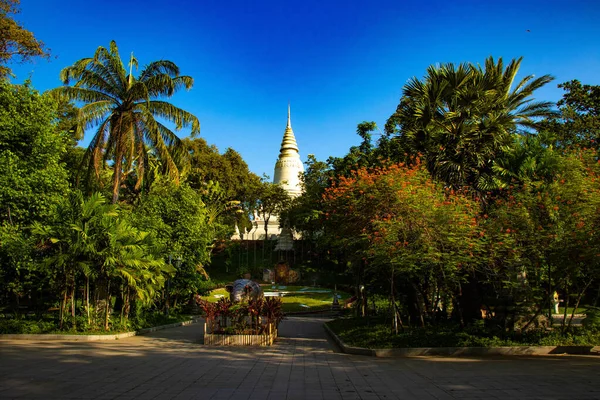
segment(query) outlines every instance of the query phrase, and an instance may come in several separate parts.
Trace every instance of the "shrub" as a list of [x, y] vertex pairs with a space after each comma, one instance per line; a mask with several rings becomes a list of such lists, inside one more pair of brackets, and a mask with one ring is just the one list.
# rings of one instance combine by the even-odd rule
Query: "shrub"
[[600, 330], [600, 308], [596, 307], [588, 307], [586, 314], [586, 318], [582, 320], [582, 325], [587, 329]]
[[437, 347], [491, 347], [532, 345], [536, 346], [595, 345], [600, 345], [600, 331], [581, 328], [574, 328], [571, 332], [565, 333], [558, 331], [537, 330], [503, 336], [498, 336], [486, 329], [483, 324], [475, 325], [462, 330], [459, 325], [450, 323], [430, 326], [423, 328], [407, 328], [397, 335], [392, 334], [389, 321], [379, 319], [353, 318], [345, 318], [332, 321], [327, 324], [347, 345], [371, 348]]

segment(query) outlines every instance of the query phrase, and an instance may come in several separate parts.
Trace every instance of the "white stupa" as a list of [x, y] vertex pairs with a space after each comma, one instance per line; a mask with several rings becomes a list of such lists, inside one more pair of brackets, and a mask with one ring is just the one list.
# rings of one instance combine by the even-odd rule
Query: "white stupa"
[[300, 156], [298, 146], [291, 126], [290, 107], [288, 104], [288, 113], [287, 124], [282, 142], [278, 159], [275, 165], [273, 183], [282, 185], [285, 190], [293, 197], [299, 196], [302, 192], [302, 188], [300, 180], [300, 174], [304, 172], [304, 168]]
[[[302, 187], [300, 179], [300, 174], [304, 172], [304, 167], [300, 157], [299, 150], [291, 125], [290, 107], [288, 104], [288, 112], [287, 123], [281, 145], [280, 153], [275, 165], [273, 183], [282, 185], [285, 190], [293, 197], [299, 196], [302, 192]], [[242, 235], [243, 239], [250, 240], [265, 240], [264, 219], [258, 215], [254, 215], [253, 226], [251, 231]], [[267, 239], [278, 239], [281, 234], [280, 222], [277, 215], [270, 215], [267, 227]], [[284, 236], [292, 236], [291, 231]]]

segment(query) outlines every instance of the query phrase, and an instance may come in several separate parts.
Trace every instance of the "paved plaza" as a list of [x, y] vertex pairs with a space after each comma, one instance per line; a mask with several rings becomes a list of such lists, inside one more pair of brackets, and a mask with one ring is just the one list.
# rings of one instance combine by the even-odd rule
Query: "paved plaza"
[[484, 399], [600, 399], [600, 356], [557, 356], [482, 358], [421, 358], [387, 359], [341, 354], [326, 337], [322, 325], [325, 319], [316, 317], [289, 317], [280, 327], [280, 337], [274, 346], [265, 348], [211, 348], [200, 345], [202, 323], [156, 332], [152, 334], [105, 342], [0, 341], [0, 399], [257, 399], [451, 399], [455, 398]]

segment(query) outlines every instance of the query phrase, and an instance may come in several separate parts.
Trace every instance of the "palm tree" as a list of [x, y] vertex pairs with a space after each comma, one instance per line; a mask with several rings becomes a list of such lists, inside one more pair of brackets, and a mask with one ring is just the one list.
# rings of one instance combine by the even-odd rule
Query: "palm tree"
[[133, 226], [123, 217], [107, 218], [103, 221], [105, 236], [104, 246], [98, 254], [98, 259], [101, 263], [101, 271], [106, 279], [107, 291], [107, 297], [105, 305], [105, 330], [109, 327], [111, 295], [115, 290], [110, 288], [116, 286], [123, 301], [123, 305], [121, 309], [121, 320], [128, 318], [128, 312], [130, 305], [138, 300], [147, 305], [153, 301], [158, 290], [163, 287], [168, 277], [174, 275], [175, 269], [170, 265], [165, 263], [163, 258], [153, 252], [156, 248], [155, 238], [146, 232], [140, 231]]
[[535, 129], [537, 119], [554, 114], [551, 102], [535, 102], [531, 97], [534, 91], [551, 81], [553, 77], [546, 75], [535, 79], [533, 75], [526, 76], [513, 88], [514, 83], [522, 58], [513, 60], [505, 67], [501, 57], [497, 62], [490, 56], [485, 62], [485, 67], [464, 63], [457, 66], [452, 63], [429, 67], [423, 81], [413, 78], [403, 87], [403, 96], [395, 114], [391, 116], [386, 125], [387, 134], [399, 134], [398, 143], [406, 153], [413, 156], [420, 154], [424, 156], [428, 169], [433, 176], [454, 187], [469, 186], [479, 191], [490, 190], [496, 186], [493, 168], [495, 158], [514, 143], [514, 135]]
[[85, 199], [80, 191], [72, 191], [56, 209], [55, 220], [52, 224], [46, 225], [36, 222], [32, 225], [32, 233], [39, 242], [38, 248], [45, 253], [45, 265], [53, 270], [62, 293], [62, 297], [59, 318], [60, 326], [62, 330], [68, 297], [71, 297], [71, 315], [75, 318], [75, 296], [77, 276], [81, 274], [85, 277], [85, 307], [89, 326], [91, 324], [90, 309], [90, 279], [97, 275], [95, 268], [95, 261], [98, 252], [99, 222], [108, 216], [112, 217], [116, 216], [114, 206], [106, 203], [105, 198], [99, 194], [93, 194], [89, 199]]
[[[178, 170], [173, 158], [173, 152], [181, 144], [179, 139], [167, 126], [157, 121], [156, 116], [174, 124], [177, 130], [190, 126], [192, 136], [198, 134], [200, 129], [199, 120], [192, 114], [179, 108], [164, 100], [182, 88], [190, 89], [194, 83], [192, 77], [179, 75], [179, 69], [173, 62], [164, 60], [152, 62], [143, 68], [137, 77], [133, 77], [133, 68], [138, 68], [138, 61], [131, 55], [128, 74], [120, 57], [116, 43], [111, 41], [109, 49], [99, 46], [92, 58], [85, 58], [62, 70], [60, 76], [65, 86], [52, 90], [54, 95], [85, 104], [79, 109], [77, 130], [81, 134], [84, 129], [97, 128], [87, 150], [84, 160], [88, 165], [88, 176], [94, 171], [97, 177], [105, 162], [112, 162], [114, 168], [112, 181], [113, 203], [118, 202], [120, 185], [126, 175], [135, 170], [137, 178], [136, 191], [141, 187], [148, 156], [148, 148], [162, 161], [168, 174], [178, 182]], [[75, 82], [73, 86], [67, 86], [71, 81]]]

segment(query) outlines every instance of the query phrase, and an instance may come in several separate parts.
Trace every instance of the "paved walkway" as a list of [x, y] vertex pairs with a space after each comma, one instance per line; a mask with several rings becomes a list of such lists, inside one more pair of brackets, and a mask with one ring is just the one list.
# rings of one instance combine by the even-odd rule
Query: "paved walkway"
[[316, 317], [291, 317], [280, 326], [280, 337], [274, 346], [267, 348], [210, 348], [197, 344], [201, 337], [202, 323], [156, 332], [152, 334], [107, 342], [62, 342], [0, 341], [0, 399], [24, 398], [29, 399], [314, 399], [444, 399], [461, 398], [544, 399], [600, 399], [600, 356], [568, 356], [501, 358], [436, 358], [380, 359], [338, 353], [326, 337], [322, 327], [323, 319]]

